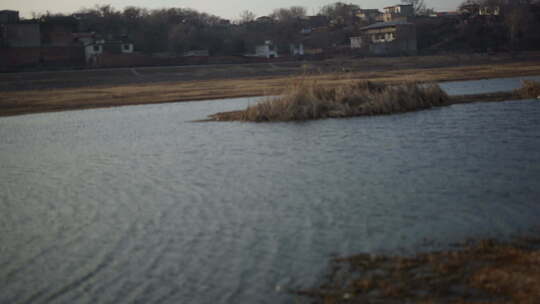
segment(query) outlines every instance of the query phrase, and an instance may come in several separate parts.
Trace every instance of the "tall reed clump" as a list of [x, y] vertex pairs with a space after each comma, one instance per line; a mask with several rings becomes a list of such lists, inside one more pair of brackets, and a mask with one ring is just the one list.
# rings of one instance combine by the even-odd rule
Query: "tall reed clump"
[[272, 98], [251, 106], [240, 113], [239, 119], [245, 121], [263, 122], [268, 121], [292, 121], [329, 118], [336, 118], [369, 115], [378, 115], [398, 113], [412, 111], [445, 105], [449, 102], [449, 97], [439, 86], [434, 84], [422, 85], [411, 83], [392, 85], [377, 84], [370, 82], [352, 82], [335, 87], [325, 87], [314, 81], [307, 81], [301, 80], [291, 85], [280, 97]]
[[517, 93], [519, 97], [526, 99], [532, 98], [536, 98], [540, 99], [540, 82], [536, 81], [523, 81], [522, 86], [520, 89], [516, 90], [516, 94]]

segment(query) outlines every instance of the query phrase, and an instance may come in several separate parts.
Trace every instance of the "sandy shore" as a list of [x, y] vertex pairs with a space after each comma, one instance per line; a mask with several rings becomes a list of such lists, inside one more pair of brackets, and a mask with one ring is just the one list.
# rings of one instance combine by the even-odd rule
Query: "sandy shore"
[[[314, 67], [304, 67], [311, 63], [304, 63], [302, 67], [293, 68], [289, 66], [271, 76], [260, 76], [267, 74], [266, 66], [247, 68], [243, 72], [235, 71], [229, 78], [224, 74], [214, 79], [174, 81], [160, 81], [164, 78], [146, 83], [131, 83], [115, 85], [88, 85], [78, 84], [73, 87], [61, 87], [62, 81], [68, 82], [79, 76], [83, 81], [91, 71], [56, 73], [52, 76], [48, 77], [39, 73], [19, 75], [15, 74], [0, 76], [5, 79], [9, 78], [9, 88], [26, 88], [22, 90], [11, 90], [6, 86], [0, 96], [0, 116], [7, 116], [43, 112], [86, 109], [92, 108], [218, 99], [272, 95], [280, 93], [292, 77], [302, 77], [315, 80], [322, 85], [335, 85], [352, 80], [367, 80], [385, 83], [397, 83], [405, 81], [436, 82], [540, 75], [540, 59], [534, 56], [515, 60], [511, 62], [488, 60], [484, 63], [475, 65], [468, 61], [462, 66], [454, 66], [427, 68], [421, 56], [404, 59], [404, 63], [400, 65], [398, 58], [376, 59], [382, 62], [389, 61], [386, 65], [381, 63], [363, 66], [351, 58], [347, 63], [352, 68], [344, 69], [344, 62], [329, 61], [315, 64], [328, 67], [333, 64], [339, 67], [340, 72], [315, 72]], [[106, 71], [105, 73], [119, 73], [123, 71]], [[436, 60], [427, 56], [425, 61]], [[202, 67], [196, 67], [197, 71], [201, 71]], [[207, 67], [210, 71], [217, 67]], [[205, 74], [207, 79], [212, 77]], [[261, 74], [256, 69], [261, 69]], [[40, 89], [28, 89], [38, 87]]]

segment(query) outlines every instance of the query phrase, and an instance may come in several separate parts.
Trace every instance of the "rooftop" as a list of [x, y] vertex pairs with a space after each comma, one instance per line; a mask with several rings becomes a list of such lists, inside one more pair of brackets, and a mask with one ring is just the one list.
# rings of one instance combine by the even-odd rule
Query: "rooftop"
[[379, 9], [360, 9], [357, 11], [364, 12], [379, 12]]
[[384, 8], [386, 9], [389, 8], [401, 7], [404, 7], [413, 6], [412, 4], [401, 4], [399, 5], [388, 6]]
[[411, 25], [413, 24], [403, 20], [397, 20], [399, 21], [383, 22], [375, 23], [365, 27], [360, 28], [361, 31], [373, 29], [376, 29], [390, 27], [405, 25]]

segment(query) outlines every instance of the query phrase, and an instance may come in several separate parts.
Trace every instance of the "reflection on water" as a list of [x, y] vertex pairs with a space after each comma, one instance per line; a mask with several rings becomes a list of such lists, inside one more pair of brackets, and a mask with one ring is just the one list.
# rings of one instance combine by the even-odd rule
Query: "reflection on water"
[[494, 79], [488, 79], [472, 81], [445, 82], [440, 84], [442, 88], [452, 95], [463, 95], [480, 94], [511, 91], [520, 88], [522, 84], [522, 82], [527, 80], [540, 81], [540, 76], [529, 76], [527, 77], [504, 78]]
[[0, 303], [291, 303], [291, 297], [274, 292], [276, 285], [309, 285], [319, 278], [330, 255], [398, 249], [408, 253], [426, 238], [439, 242], [442, 246], [467, 237], [503, 236], [524, 231], [540, 221], [540, 103], [533, 101], [460, 105], [401, 115], [292, 123], [258, 124], [236, 123], [188, 123], [209, 114], [244, 107], [249, 100], [241, 99], [227, 101], [169, 104], [19, 116], [0, 119]]

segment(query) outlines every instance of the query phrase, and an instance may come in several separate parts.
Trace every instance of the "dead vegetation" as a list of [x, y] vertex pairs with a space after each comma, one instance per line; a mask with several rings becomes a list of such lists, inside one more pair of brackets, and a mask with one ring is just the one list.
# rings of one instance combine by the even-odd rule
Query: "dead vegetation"
[[207, 121], [234, 121], [257, 122], [296, 121], [330, 118], [338, 118], [358, 116], [383, 115], [428, 109], [432, 107], [475, 102], [497, 102], [540, 97], [540, 82], [524, 81], [522, 87], [514, 91], [471, 95], [449, 96], [436, 84], [422, 84], [407, 82], [394, 84], [376, 83], [368, 81], [355, 81], [349, 80], [332, 84], [301, 78], [294, 81], [279, 97], [267, 99], [244, 110], [218, 113], [210, 116]]
[[398, 257], [363, 254], [347, 258], [335, 259], [332, 263], [330, 274], [323, 284], [316, 288], [294, 292], [310, 299], [315, 303], [333, 304], [340, 303], [452, 303], [460, 304], [499, 303], [531, 304], [540, 302], [540, 239], [524, 239], [511, 243], [500, 243], [493, 241], [484, 241], [451, 251], [420, 254], [414, 257]]
[[540, 99], [540, 82], [534, 81], [523, 81], [523, 84], [521, 88], [516, 91], [517, 95], [523, 99], [536, 98]]
[[[449, 100], [449, 96], [436, 84], [421, 85], [414, 83], [407, 83], [396, 85], [377, 84], [367, 81], [353, 81], [334, 87], [327, 87], [315, 81], [301, 79], [296, 81], [283, 92], [280, 97], [272, 98], [249, 107], [245, 111], [237, 112], [234, 116], [242, 121], [262, 122], [273, 121], [296, 121], [329, 118], [337, 118], [357, 116], [392, 114], [431, 108], [431, 107], [445, 105]], [[225, 120], [227, 116], [218, 114], [217, 120]]]

